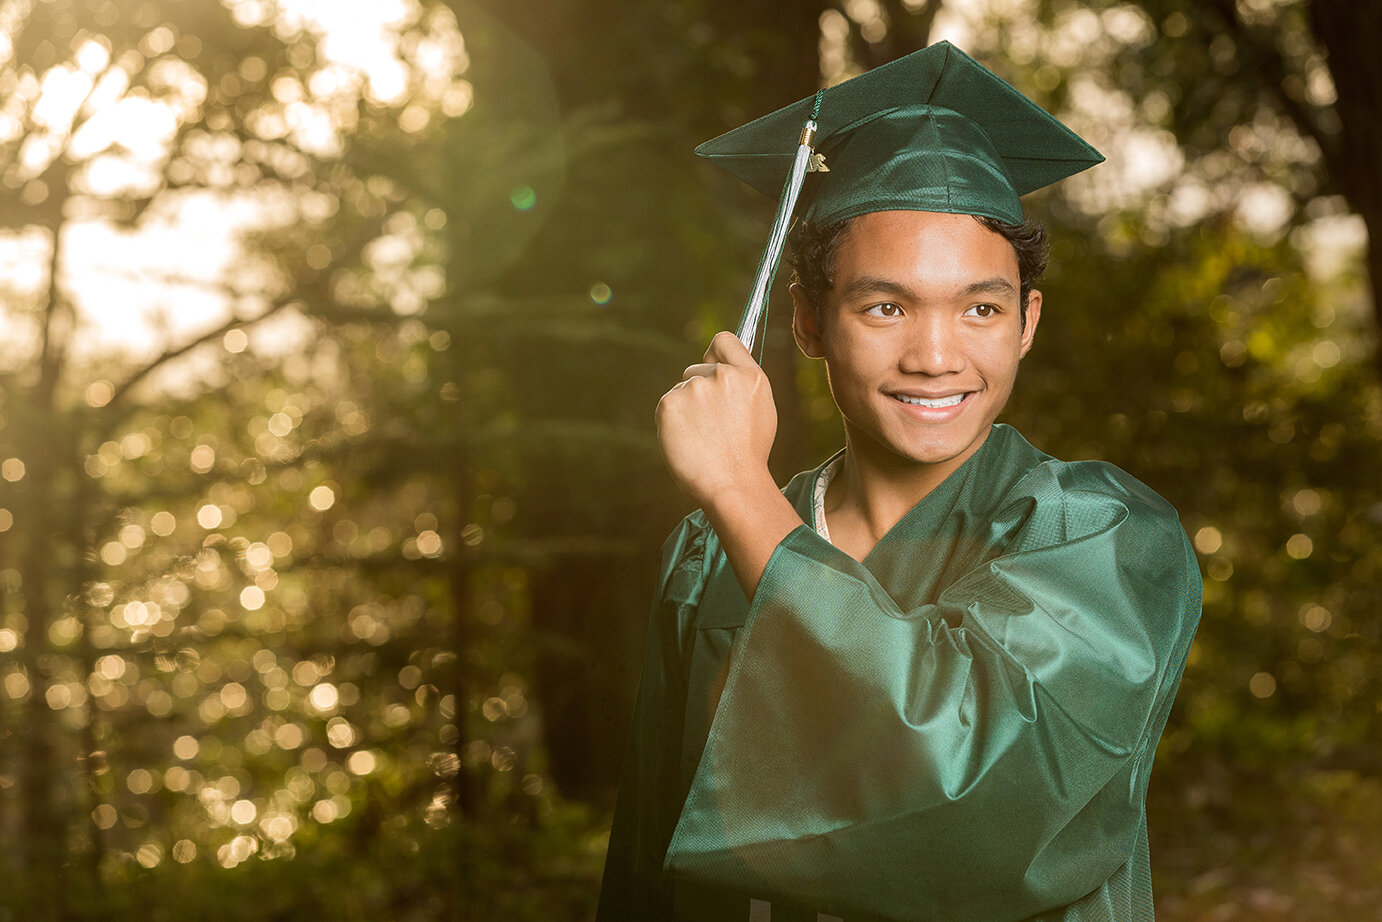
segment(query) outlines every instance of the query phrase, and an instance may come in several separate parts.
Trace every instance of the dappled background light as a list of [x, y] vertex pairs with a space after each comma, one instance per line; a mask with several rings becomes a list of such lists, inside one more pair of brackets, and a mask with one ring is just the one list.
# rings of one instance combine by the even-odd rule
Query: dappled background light
[[[663, 474], [650, 423], [657, 396], [738, 312], [773, 205], [692, 159], [695, 142], [939, 38], [955, 41], [1089, 137], [1110, 161], [1027, 201], [1053, 234], [1043, 324], [1007, 416], [1038, 446], [1064, 458], [1105, 457], [1174, 501], [1204, 569], [1206, 614], [1151, 792], [1152, 834], [1162, 919], [1334, 919], [1377, 906], [1382, 548], [1382, 396], [1378, 384], [1375, 156], [1376, 113], [1359, 114], [1338, 74], [1365, 74], [1368, 53], [1322, 31], [1340, 0], [1138, 0], [823, 0], [813, 3], [647, 0], [592, 18], [586, 5], [545, 0], [15, 0], [0, 7], [0, 848], [0, 917], [134, 919], [136, 906], [235, 920], [329, 912], [340, 918], [581, 919], [592, 913], [659, 542], [685, 508]], [[796, 358], [778, 300], [764, 358], [781, 408], [774, 469], [782, 479], [836, 450], [840, 426], [820, 369]]]

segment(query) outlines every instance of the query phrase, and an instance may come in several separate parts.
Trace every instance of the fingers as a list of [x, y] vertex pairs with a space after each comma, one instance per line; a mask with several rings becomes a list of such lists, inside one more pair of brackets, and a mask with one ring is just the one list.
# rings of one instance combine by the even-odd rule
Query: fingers
[[682, 379], [673, 389], [679, 388], [695, 378], [714, 378], [717, 366], [722, 364], [732, 366], [757, 368], [757, 364], [750, 353], [733, 333], [722, 331], [714, 337], [704, 356], [703, 362], [689, 366], [683, 371]]
[[713, 338], [703, 357], [703, 363], [688, 366], [683, 373], [683, 383], [695, 377], [714, 377], [716, 366], [722, 364], [741, 367], [748, 366], [753, 367], [757, 365], [752, 356], [735, 334], [723, 330]]
[[721, 363], [738, 366], [749, 366], [756, 365], [752, 355], [736, 335], [728, 331], [722, 331], [713, 338], [703, 358], [706, 363]]
[[709, 377], [713, 376], [716, 368], [716, 363], [710, 362], [689, 366], [684, 370], [682, 378], [683, 383], [695, 377]]

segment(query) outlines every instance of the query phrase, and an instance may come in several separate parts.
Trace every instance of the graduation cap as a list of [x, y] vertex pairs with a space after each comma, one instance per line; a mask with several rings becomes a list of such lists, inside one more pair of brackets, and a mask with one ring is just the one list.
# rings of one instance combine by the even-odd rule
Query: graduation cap
[[769, 196], [780, 195], [776, 219], [739, 327], [739, 338], [753, 351], [795, 204], [805, 184], [804, 219], [824, 225], [876, 211], [907, 210], [980, 215], [1019, 225], [1024, 220], [1020, 196], [1104, 161], [1101, 154], [1059, 121], [950, 43], [942, 41], [817, 93], [702, 144], [695, 150]]

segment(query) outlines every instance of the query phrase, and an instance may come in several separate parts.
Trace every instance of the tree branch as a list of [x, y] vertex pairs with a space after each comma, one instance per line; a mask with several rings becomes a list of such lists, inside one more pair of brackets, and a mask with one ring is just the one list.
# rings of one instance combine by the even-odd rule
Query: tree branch
[[206, 343], [222, 337], [232, 329], [254, 325], [278, 313], [285, 307], [298, 299], [294, 293], [277, 299], [271, 306], [257, 316], [246, 319], [233, 317], [222, 324], [173, 348], [168, 349], [138, 369], [113, 389], [113, 394], [106, 407], [114, 407], [121, 402], [132, 389], [164, 365]]
[[[1339, 166], [1341, 151], [1337, 138], [1325, 132], [1315, 111], [1306, 103], [1291, 96], [1285, 88], [1290, 71], [1282, 54], [1268, 35], [1244, 23], [1239, 14], [1234, 0], [1210, 0], [1202, 8], [1219, 22], [1220, 26], [1231, 34], [1247, 63], [1256, 68], [1260, 75], [1259, 84], [1269, 89], [1281, 109], [1300, 131], [1314, 140], [1319, 147], [1329, 173], [1335, 174]], [[1210, 27], [1209, 32], [1217, 31]]]
[[[341, 259], [322, 269], [313, 272], [304, 280], [292, 285], [263, 312], [252, 318], [231, 318], [221, 325], [164, 352], [137, 370], [116, 387], [107, 407], [113, 407], [125, 399], [130, 390], [159, 368], [202, 345], [224, 335], [232, 329], [257, 324], [280, 312], [288, 304], [299, 301], [309, 301], [315, 296], [330, 304], [331, 298], [323, 286], [330, 268], [359, 258], [364, 248], [376, 238], [385, 221], [398, 209], [398, 205], [387, 207], [377, 221], [371, 223], [348, 242]], [[330, 310], [321, 313], [329, 314]]]

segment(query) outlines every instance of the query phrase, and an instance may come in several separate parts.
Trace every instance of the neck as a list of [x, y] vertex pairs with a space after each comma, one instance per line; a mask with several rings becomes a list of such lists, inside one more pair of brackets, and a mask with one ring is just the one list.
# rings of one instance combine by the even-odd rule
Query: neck
[[987, 438], [979, 440], [961, 455], [935, 463], [921, 463], [898, 456], [846, 431], [846, 450], [840, 470], [827, 491], [825, 509], [832, 539], [837, 546], [859, 560], [914, 507], [973, 455]]

